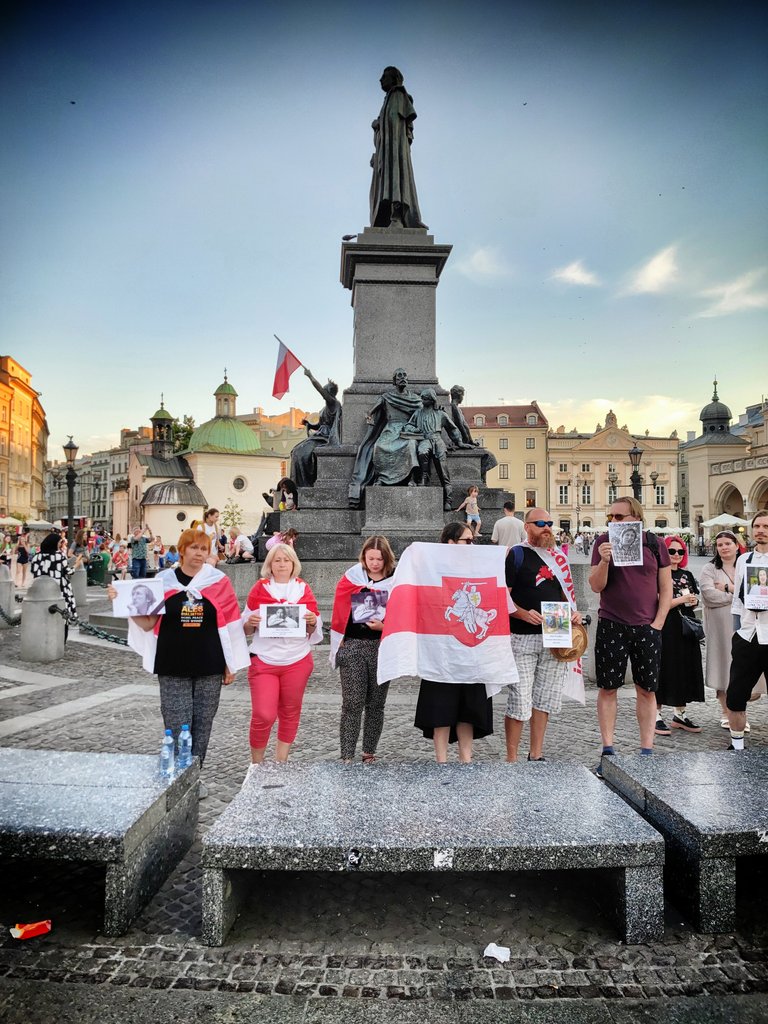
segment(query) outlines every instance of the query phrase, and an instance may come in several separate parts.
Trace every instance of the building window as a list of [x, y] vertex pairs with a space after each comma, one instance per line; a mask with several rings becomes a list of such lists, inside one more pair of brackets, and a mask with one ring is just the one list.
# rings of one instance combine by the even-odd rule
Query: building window
[[538, 421], [538, 417], [535, 413], [531, 413], [527, 415], [526, 420], [527, 425], [536, 426]]
[[684, 487], [686, 486], [686, 474], [683, 472], [681, 475], [681, 486]]
[[591, 527], [591, 520], [589, 519], [584, 519], [582, 524], [585, 528], [587, 527]]
[[505, 450], [509, 448], [508, 442], [508, 438], [499, 438], [499, 450]]
[[587, 463], [583, 463], [581, 466], [581, 472], [584, 473], [590, 473], [591, 471], [591, 464]]
[[535, 449], [535, 441], [536, 441], [535, 437], [526, 437], [525, 444], [526, 449]]
[[608, 472], [611, 473], [616, 472], [615, 464], [611, 463], [608, 463]]
[[498, 426], [507, 426], [509, 421], [507, 414], [503, 414], [498, 416]]
[[499, 479], [509, 479], [509, 468], [508, 464], [499, 464]]
[[657, 485], [655, 488], [655, 502], [657, 506], [662, 506], [666, 504], [665, 491], [665, 485]]
[[654, 525], [658, 528], [665, 528], [668, 524], [666, 519], [656, 519]]
[[569, 485], [560, 485], [558, 491], [558, 504], [563, 505], [569, 505]]
[[526, 490], [526, 508], [536, 508], [536, 490]]
[[591, 505], [591, 484], [583, 484], [581, 490], [581, 505]]
[[484, 415], [475, 415], [474, 420], [474, 425], [480, 427], [485, 426], [485, 419]]
[[526, 464], [526, 469], [525, 473], [526, 479], [536, 479], [536, 464]]
[[559, 466], [558, 470], [560, 473], [564, 473], [568, 471], [568, 465], [565, 463], [560, 463]]
[[233, 481], [233, 488], [239, 491], [245, 490], [246, 485], [246, 480], [240, 476], [236, 476]]
[[607, 498], [607, 504], [610, 505], [616, 502], [618, 498], [618, 487], [615, 485], [609, 485], [608, 489]]
[[186, 513], [182, 511], [181, 511], [177, 513], [176, 517], [179, 522], [184, 522], [186, 519]]

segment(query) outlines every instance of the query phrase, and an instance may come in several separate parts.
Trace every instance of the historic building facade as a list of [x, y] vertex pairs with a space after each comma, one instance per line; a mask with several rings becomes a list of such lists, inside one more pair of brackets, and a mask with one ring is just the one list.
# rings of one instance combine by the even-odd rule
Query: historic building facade
[[677, 489], [678, 439], [676, 431], [668, 437], [630, 434], [626, 426], [619, 427], [616, 415], [610, 410], [603, 425], [599, 423], [593, 433], [568, 432], [561, 426], [547, 436], [550, 502], [549, 507], [557, 527], [574, 533], [583, 526], [598, 529], [605, 525], [608, 508], [617, 497], [632, 495], [630, 449], [637, 445], [642, 453], [639, 470], [642, 480], [642, 500], [647, 525], [679, 526], [679, 503]]
[[486, 485], [490, 487], [499, 487], [512, 493], [518, 511], [537, 506], [549, 507], [550, 501], [547, 470], [547, 438], [549, 423], [535, 401], [527, 405], [479, 406], [461, 406], [474, 439], [494, 455], [498, 465], [487, 473]]
[[31, 375], [13, 356], [0, 356], [0, 515], [15, 514], [25, 520], [44, 519], [48, 513], [45, 492], [45, 464], [49, 433], [44, 411], [37, 391], [33, 388]]
[[740, 519], [750, 519], [758, 509], [768, 507], [768, 401], [748, 407], [735, 426], [730, 408], [720, 401], [715, 380], [712, 400], [701, 410], [702, 433], [681, 445], [679, 467], [681, 491], [688, 516], [686, 523], [699, 532], [701, 523], [722, 514], [731, 515]]

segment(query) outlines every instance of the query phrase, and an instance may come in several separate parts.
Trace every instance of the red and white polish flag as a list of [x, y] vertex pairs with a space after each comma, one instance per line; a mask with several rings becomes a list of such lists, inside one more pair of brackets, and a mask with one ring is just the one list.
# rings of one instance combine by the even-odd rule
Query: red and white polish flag
[[451, 683], [484, 683], [494, 691], [519, 679], [511, 647], [508, 614], [514, 609], [505, 581], [506, 547], [438, 544], [415, 542], [404, 551], [394, 575], [378, 658], [378, 684], [401, 676], [414, 675], [428, 680]]
[[276, 369], [273, 387], [273, 396], [277, 399], [282, 399], [289, 389], [289, 382], [291, 374], [302, 365], [296, 356], [277, 338], [279, 346]]

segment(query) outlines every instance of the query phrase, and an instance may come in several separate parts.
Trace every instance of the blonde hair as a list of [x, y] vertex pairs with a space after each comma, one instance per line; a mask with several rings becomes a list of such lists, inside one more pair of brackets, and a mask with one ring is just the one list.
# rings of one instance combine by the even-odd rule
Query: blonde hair
[[293, 547], [284, 543], [280, 543], [273, 546], [267, 554], [262, 566], [260, 574], [262, 578], [269, 578], [271, 575], [271, 566], [275, 556], [279, 552], [286, 554], [292, 562], [294, 567], [291, 578], [299, 577], [301, 570], [301, 563]]
[[629, 507], [631, 515], [642, 522], [644, 522], [644, 517], [643, 508], [641, 504], [636, 498], [628, 496], [623, 496], [616, 498], [612, 504], [623, 503]]

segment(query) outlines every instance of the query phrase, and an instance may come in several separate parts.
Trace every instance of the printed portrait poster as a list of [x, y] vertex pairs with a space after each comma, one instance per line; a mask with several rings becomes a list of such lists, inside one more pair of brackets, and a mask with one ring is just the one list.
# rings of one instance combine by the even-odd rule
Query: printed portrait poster
[[571, 609], [568, 602], [562, 602], [543, 601], [541, 604], [543, 648], [569, 648], [573, 646], [572, 636]]
[[351, 611], [353, 622], [357, 624], [364, 624], [372, 620], [384, 621], [385, 616], [388, 591], [370, 591], [354, 593], [351, 597]]
[[302, 638], [306, 632], [304, 621], [306, 606], [299, 604], [275, 603], [260, 606], [259, 636], [269, 638]]
[[117, 617], [127, 617], [165, 614], [164, 587], [162, 580], [148, 579], [139, 579], [112, 582], [117, 594], [112, 604], [113, 614]]
[[642, 531], [642, 522], [610, 522], [608, 526], [609, 541], [611, 546], [613, 564], [620, 567], [643, 565]]
[[768, 610], [768, 567], [745, 564], [745, 591], [744, 604], [746, 608], [755, 611]]

